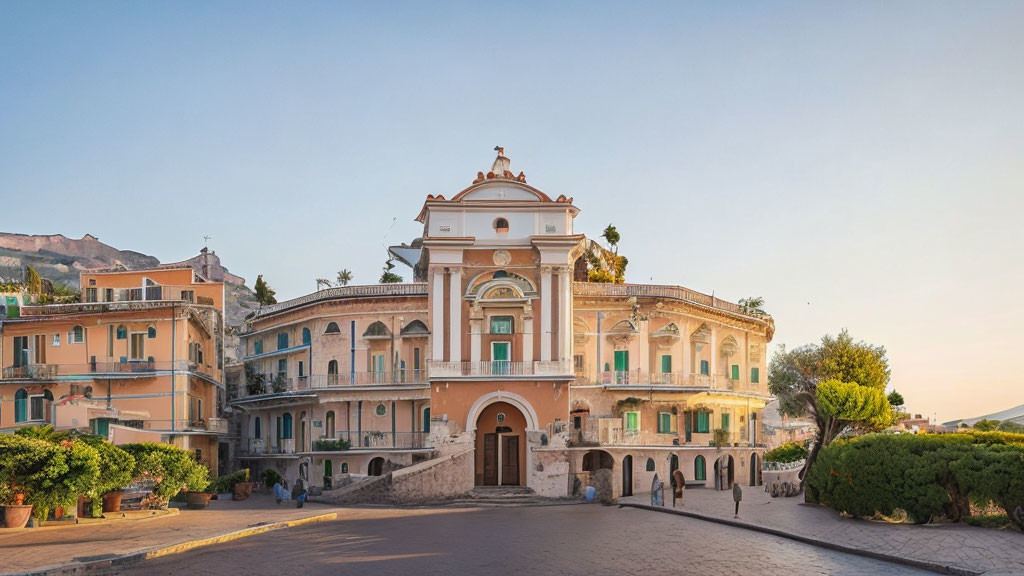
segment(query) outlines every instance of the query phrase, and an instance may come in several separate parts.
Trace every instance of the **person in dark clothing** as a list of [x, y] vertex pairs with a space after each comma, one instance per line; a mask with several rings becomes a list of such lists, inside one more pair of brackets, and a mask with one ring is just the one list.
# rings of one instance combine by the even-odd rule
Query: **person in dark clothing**
[[742, 499], [742, 490], [739, 484], [735, 483], [732, 489], [735, 506], [734, 518], [738, 518], [738, 513], [740, 502]]
[[307, 497], [307, 492], [304, 485], [304, 482], [301, 477], [296, 480], [292, 493], [292, 497], [296, 502], [296, 508], [302, 508]]

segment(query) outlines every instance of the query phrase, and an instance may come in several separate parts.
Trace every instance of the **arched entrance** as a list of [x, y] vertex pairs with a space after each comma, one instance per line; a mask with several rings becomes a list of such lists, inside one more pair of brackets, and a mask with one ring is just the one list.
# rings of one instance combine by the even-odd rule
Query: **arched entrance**
[[759, 455], [756, 453], [752, 453], [750, 459], [750, 486], [758, 486], [762, 485], [762, 469]]
[[714, 464], [715, 480], [715, 489], [720, 490], [726, 490], [731, 489], [734, 482], [734, 458], [730, 455], [724, 455], [717, 459]]
[[507, 402], [500, 401], [489, 404], [482, 409], [476, 423], [475, 484], [481, 486], [514, 486], [525, 485], [526, 455], [526, 440], [527, 418], [517, 407]]
[[622, 467], [622, 497], [633, 495], [633, 460], [631, 455], [628, 455], [623, 458]]
[[672, 476], [675, 471], [679, 469], [679, 458], [677, 454], [672, 454], [670, 457], [669, 473], [670, 477]]
[[374, 457], [369, 463], [367, 472], [369, 476], [379, 476], [383, 475], [384, 458], [380, 457]]
[[614, 459], [608, 452], [601, 450], [591, 450], [584, 455], [582, 465], [582, 471], [591, 472], [601, 469], [613, 469], [614, 465]]

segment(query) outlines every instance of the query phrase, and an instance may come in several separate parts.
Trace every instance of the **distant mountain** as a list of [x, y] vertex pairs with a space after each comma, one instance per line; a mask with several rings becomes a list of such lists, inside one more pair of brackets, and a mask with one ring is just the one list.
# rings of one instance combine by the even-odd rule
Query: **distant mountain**
[[981, 420], [986, 420], [1009, 421], [1020, 424], [1024, 424], [1024, 405], [1020, 405], [1003, 411], [976, 417], [956, 420], [944, 423], [943, 426], [953, 428], [958, 428], [962, 424], [972, 426]]
[[87, 234], [80, 239], [73, 239], [60, 235], [27, 235], [0, 232], [0, 280], [21, 281], [25, 264], [32, 266], [42, 277], [58, 283], [79, 287], [79, 272], [86, 269], [115, 268], [134, 270], [170, 266], [188, 265], [207, 279], [225, 282], [225, 324], [229, 328], [225, 343], [225, 355], [230, 360], [237, 359], [237, 336], [232, 335], [242, 327], [244, 317], [258, 306], [254, 294], [245, 284], [245, 279], [229, 272], [222, 264], [215, 252], [202, 249], [199, 254], [184, 261], [162, 265], [158, 258], [137, 252], [117, 249], [101, 242], [97, 237]]

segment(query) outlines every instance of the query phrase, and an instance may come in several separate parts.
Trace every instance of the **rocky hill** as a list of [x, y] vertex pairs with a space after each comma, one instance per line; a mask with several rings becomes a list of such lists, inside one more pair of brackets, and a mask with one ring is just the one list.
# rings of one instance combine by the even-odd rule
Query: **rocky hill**
[[[73, 239], [60, 235], [27, 235], [0, 232], [0, 280], [21, 281], [25, 265], [31, 266], [44, 278], [78, 288], [80, 270], [103, 268], [123, 268], [129, 270], [153, 268], [163, 266], [158, 258], [137, 252], [117, 249], [101, 242], [97, 237], [88, 234], [80, 239]], [[238, 339], [232, 335], [242, 326], [244, 317], [257, 307], [254, 293], [245, 285], [245, 279], [229, 272], [222, 264], [216, 253], [203, 248], [196, 257], [167, 265], [188, 265], [210, 280], [225, 282], [225, 323], [228, 328], [224, 351], [228, 359], [236, 358], [235, 347]]]

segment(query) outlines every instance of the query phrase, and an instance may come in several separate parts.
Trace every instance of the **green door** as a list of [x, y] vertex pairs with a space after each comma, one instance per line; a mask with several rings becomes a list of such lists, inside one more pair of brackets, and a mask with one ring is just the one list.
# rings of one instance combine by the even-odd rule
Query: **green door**
[[510, 362], [510, 342], [492, 342], [492, 373], [502, 375], [509, 374]]
[[619, 350], [614, 352], [615, 374], [615, 384], [623, 384], [628, 383], [629, 359], [629, 355], [628, 351], [623, 350]]

